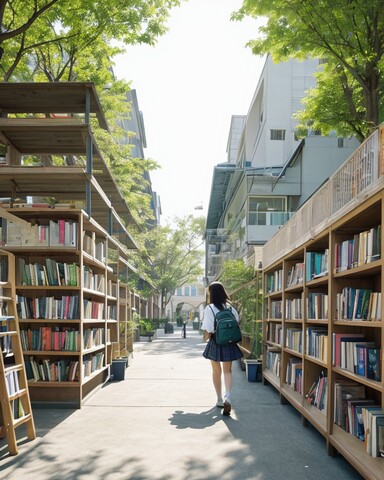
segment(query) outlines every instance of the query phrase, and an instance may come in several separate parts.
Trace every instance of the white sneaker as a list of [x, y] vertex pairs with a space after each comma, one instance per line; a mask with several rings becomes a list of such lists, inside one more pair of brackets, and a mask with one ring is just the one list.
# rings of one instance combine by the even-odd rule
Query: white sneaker
[[224, 407], [224, 403], [222, 399], [218, 399], [216, 405], [217, 407], [222, 408]]

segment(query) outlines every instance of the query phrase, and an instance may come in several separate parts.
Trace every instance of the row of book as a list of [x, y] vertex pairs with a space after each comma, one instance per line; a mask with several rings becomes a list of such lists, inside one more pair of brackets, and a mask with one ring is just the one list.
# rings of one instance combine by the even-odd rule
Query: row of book
[[336, 379], [334, 386], [334, 423], [338, 425], [344, 430], [364, 442], [365, 446], [366, 452], [373, 457], [384, 457], [384, 409], [374, 399], [366, 398], [365, 386], [351, 380], [345, 379]]
[[83, 343], [84, 349], [89, 349], [94, 347], [103, 345], [105, 344], [107, 339], [105, 337], [105, 329], [103, 328], [90, 328], [83, 331]]
[[283, 329], [281, 323], [274, 323], [268, 322], [267, 329], [267, 337], [268, 341], [281, 345], [283, 344]]
[[322, 252], [306, 252], [305, 259], [305, 263], [306, 281], [308, 282], [314, 279], [327, 275], [328, 273], [329, 250], [327, 248]]
[[346, 320], [359, 321], [381, 321], [381, 292], [374, 292], [370, 289], [362, 288], [344, 287], [341, 292], [336, 295], [336, 318], [340, 321]]
[[28, 351], [32, 350], [37, 351], [80, 351], [80, 332], [70, 327], [47, 326], [43, 326], [37, 329], [24, 329], [20, 330], [20, 338], [23, 350]]
[[328, 319], [328, 295], [324, 293], [320, 292], [309, 292], [306, 300], [307, 308], [307, 318], [315, 320]]
[[280, 376], [281, 356], [281, 352], [275, 348], [269, 346], [266, 352], [266, 368], [270, 370], [272, 373], [278, 377]]
[[53, 296], [49, 297], [25, 297], [21, 295], [16, 295], [18, 315], [22, 319], [50, 319], [73, 320], [79, 318], [79, 295], [64, 295], [57, 299]]
[[306, 400], [309, 404], [314, 406], [326, 415], [327, 405], [327, 399], [328, 379], [325, 372], [322, 371], [317, 378], [312, 384], [305, 396]]
[[302, 395], [302, 383], [303, 371], [302, 360], [291, 356], [288, 360], [286, 370], [286, 384], [291, 387], [295, 391]]
[[292, 299], [286, 299], [285, 304], [285, 319], [302, 319], [303, 315], [302, 306], [302, 299], [300, 298], [294, 298]]
[[98, 319], [100, 320], [104, 319], [104, 303], [91, 300], [88, 299], [84, 299], [84, 318], [91, 319]]
[[302, 284], [304, 280], [304, 262], [300, 262], [296, 264], [291, 266], [289, 270], [287, 278], [286, 287], [291, 287]]
[[374, 342], [366, 341], [363, 334], [355, 333], [335, 333], [332, 335], [333, 347], [332, 355], [333, 365], [344, 369], [358, 375], [377, 381], [381, 381], [381, 350]]
[[336, 272], [340, 272], [366, 264], [381, 258], [381, 225], [368, 230], [355, 234], [353, 238], [345, 240], [335, 245], [335, 264]]
[[88, 289], [103, 293], [105, 292], [105, 275], [96, 273], [92, 270], [89, 266], [85, 265], [83, 271], [83, 286]]
[[267, 277], [266, 293], [269, 294], [277, 291], [281, 291], [283, 286], [283, 270], [281, 269], [282, 270], [277, 270], [272, 273], [268, 274]]
[[286, 331], [286, 347], [299, 353], [302, 353], [302, 345], [303, 333], [301, 328], [287, 328]]
[[326, 327], [306, 327], [306, 355], [312, 356], [325, 362], [327, 362], [328, 340], [328, 331]]
[[27, 378], [30, 381], [37, 382], [41, 381], [46, 382], [79, 382], [79, 362], [76, 360], [71, 360], [63, 359], [56, 361], [52, 361], [48, 359], [36, 359], [33, 356], [25, 357], [25, 366]]
[[[12, 351], [12, 337], [9, 335], [1, 335], [0, 338], [0, 350], [3, 356], [11, 355]], [[6, 320], [2, 320], [4, 321], [0, 321], [0, 333], [4, 333], [9, 331], [9, 322]]]
[[76, 221], [63, 219], [56, 220], [42, 219], [36, 219], [33, 225], [26, 226], [10, 221], [3, 219], [1, 232], [3, 245], [14, 246], [36, 246], [59, 247], [77, 247], [78, 243], [78, 224]]
[[17, 285], [30, 286], [80, 286], [79, 275], [80, 270], [79, 266], [75, 263], [58, 262], [55, 260], [47, 257], [44, 264], [38, 263], [26, 263], [25, 259], [20, 256], [17, 260], [16, 280]]
[[282, 319], [282, 301], [280, 300], [276, 300], [278, 301], [271, 301], [270, 306], [270, 318], [277, 319]]
[[37, 382], [41, 381], [46, 382], [79, 382], [80, 378], [80, 366], [81, 366], [83, 378], [89, 376], [96, 371], [101, 369], [103, 367], [104, 357], [104, 352], [99, 352], [93, 355], [85, 355], [81, 364], [78, 360], [68, 360], [64, 359], [56, 361], [52, 361], [48, 359], [37, 359], [32, 356], [27, 356], [25, 359], [25, 363], [27, 378], [30, 381]]
[[104, 239], [96, 238], [92, 237], [85, 233], [84, 232], [83, 239], [83, 247], [84, 251], [97, 260], [104, 264], [106, 263], [106, 244]]
[[6, 372], [5, 373], [5, 381], [8, 395], [11, 396], [16, 394], [20, 391], [19, 380], [19, 371], [17, 370], [10, 370]]

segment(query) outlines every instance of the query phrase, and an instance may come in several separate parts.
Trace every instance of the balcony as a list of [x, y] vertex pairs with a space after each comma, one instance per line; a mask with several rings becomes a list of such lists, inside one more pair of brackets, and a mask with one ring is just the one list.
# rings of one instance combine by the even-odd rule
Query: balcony
[[383, 188], [384, 177], [383, 154], [384, 124], [382, 124], [339, 168], [300, 208], [284, 226], [268, 241], [263, 250], [263, 267], [271, 265], [275, 260], [283, 256], [291, 250], [300, 246], [321, 231], [329, 224], [333, 223], [339, 218], [347, 213], [369, 196]]

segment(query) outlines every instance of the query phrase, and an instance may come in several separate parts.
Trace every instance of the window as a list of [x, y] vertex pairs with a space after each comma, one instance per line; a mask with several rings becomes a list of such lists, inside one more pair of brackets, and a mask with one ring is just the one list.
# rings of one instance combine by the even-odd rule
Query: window
[[270, 139], [273, 140], [285, 140], [285, 130], [281, 129], [282, 130], [272, 129], [270, 131], [271, 135]]
[[182, 288], [177, 288], [176, 293], [177, 296], [181, 296], [183, 295], [182, 290]]
[[197, 295], [197, 286], [191, 286], [191, 296], [196, 297]]
[[344, 138], [340, 137], [338, 139], [338, 148], [343, 148], [344, 146]]
[[286, 197], [271, 197], [249, 197], [248, 220], [248, 225], [277, 225], [285, 223], [287, 214], [286, 213]]
[[190, 296], [190, 288], [191, 287], [187, 286], [185, 287], [184, 288], [184, 295], [186, 296]]

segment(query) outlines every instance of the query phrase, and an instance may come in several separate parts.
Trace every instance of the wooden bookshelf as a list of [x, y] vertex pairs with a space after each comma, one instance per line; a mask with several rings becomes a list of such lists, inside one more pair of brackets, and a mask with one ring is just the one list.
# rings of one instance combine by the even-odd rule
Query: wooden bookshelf
[[[329, 453], [336, 450], [344, 456], [366, 480], [379, 480], [383, 478], [384, 460], [376, 450], [375, 457], [368, 453], [364, 441], [357, 437], [356, 414], [350, 414], [351, 422], [344, 425], [340, 417], [345, 409], [354, 412], [354, 403], [341, 400], [340, 393], [351, 387], [354, 392], [363, 392], [367, 405], [374, 404], [384, 412], [384, 367], [383, 356], [384, 334], [383, 305], [381, 296], [376, 296], [376, 311], [373, 313], [373, 294], [382, 292], [384, 287], [384, 243], [379, 231], [376, 253], [372, 254], [372, 239], [363, 241], [364, 232], [370, 232], [375, 235], [384, 223], [384, 187], [365, 192], [364, 198], [354, 204], [318, 229], [316, 235], [303, 235], [301, 242], [295, 242], [291, 251], [287, 250], [281, 257], [277, 256], [264, 267], [264, 296], [263, 334], [264, 356], [263, 381], [278, 390], [283, 401], [291, 404], [324, 436]], [[340, 247], [343, 243], [353, 262], [353, 248], [365, 246], [361, 259], [340, 268]], [[308, 265], [317, 257], [319, 263], [322, 255], [326, 256], [327, 267], [316, 273]], [[317, 391], [325, 392], [316, 404], [310, 404], [313, 384], [319, 384]], [[282, 272], [282, 290], [274, 290], [272, 279], [278, 276], [278, 272]], [[295, 280], [296, 266], [304, 263], [304, 274], [302, 282]], [[297, 375], [296, 380], [300, 388], [289, 384], [289, 374], [293, 367]], [[361, 351], [366, 355], [369, 347], [372, 359], [369, 363], [368, 357], [360, 356], [360, 365], [355, 352]], [[273, 360], [277, 354], [280, 358], [279, 372], [273, 371]], [[365, 301], [367, 306], [366, 317], [362, 316]]]
[[[85, 212], [72, 209], [65, 211], [42, 211], [31, 208], [24, 208], [15, 212], [36, 228], [51, 222], [59, 222], [65, 230], [65, 224], [76, 225], [77, 234], [72, 246], [62, 245], [45, 245], [43, 250], [37, 236], [36, 245], [29, 241], [28, 246], [24, 246], [23, 231], [20, 239], [21, 245], [13, 245], [14, 237], [4, 239], [4, 249], [13, 251], [16, 259], [16, 291], [22, 339], [27, 368], [31, 401], [35, 404], [69, 405], [80, 407], [96, 387], [100, 387], [109, 377], [109, 370], [113, 357], [120, 355], [120, 350], [113, 347], [119, 344], [119, 321], [126, 322], [128, 305], [121, 297], [121, 292], [127, 288], [119, 279], [121, 261], [115, 268], [108, 263], [110, 245], [115, 257], [120, 254], [116, 242], [100, 227], [89, 221]], [[10, 225], [3, 223], [7, 232]], [[52, 232], [48, 232], [49, 239]]]
[[27, 436], [29, 440], [35, 439], [36, 435], [28, 388], [23, 355], [20, 338], [19, 324], [16, 311], [15, 300], [15, 265], [14, 256], [8, 252], [0, 250], [0, 345], [1, 349], [0, 364], [0, 436], [6, 438], [10, 455], [16, 455], [18, 451], [16, 428], [24, 424], [26, 428]]

